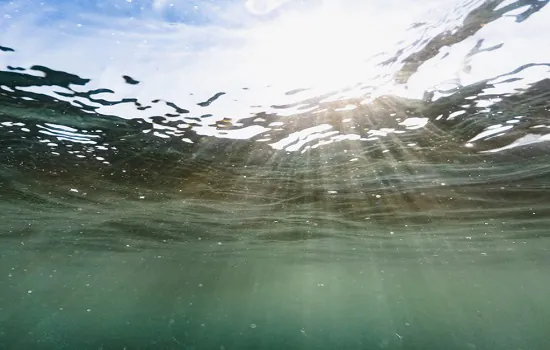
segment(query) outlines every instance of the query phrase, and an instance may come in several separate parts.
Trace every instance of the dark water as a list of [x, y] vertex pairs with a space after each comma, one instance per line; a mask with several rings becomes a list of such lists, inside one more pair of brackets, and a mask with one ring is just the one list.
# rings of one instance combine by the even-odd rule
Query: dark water
[[360, 2], [356, 1], [131, 1], [68, 2], [0, 1], [0, 349], [550, 349], [550, 46], [547, 36], [550, 20], [547, 1]]

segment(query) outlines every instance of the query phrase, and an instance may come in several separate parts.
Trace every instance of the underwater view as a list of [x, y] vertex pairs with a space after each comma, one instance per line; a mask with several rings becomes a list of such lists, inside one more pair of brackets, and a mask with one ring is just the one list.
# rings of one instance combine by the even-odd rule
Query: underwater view
[[549, 0], [11, 0], [0, 0], [0, 349], [177, 349], [210, 350], [257, 349], [550, 350], [550, 26]]

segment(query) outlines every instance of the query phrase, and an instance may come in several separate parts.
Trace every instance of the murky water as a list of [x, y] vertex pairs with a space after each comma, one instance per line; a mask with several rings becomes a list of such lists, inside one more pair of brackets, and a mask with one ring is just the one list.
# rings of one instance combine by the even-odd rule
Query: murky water
[[0, 3], [0, 349], [550, 349], [550, 147], [550, 45], [547, 38], [550, 16], [546, 1], [484, 1], [404, 2], [312, 0], [140, 1], [38, 2], [19, 0]]

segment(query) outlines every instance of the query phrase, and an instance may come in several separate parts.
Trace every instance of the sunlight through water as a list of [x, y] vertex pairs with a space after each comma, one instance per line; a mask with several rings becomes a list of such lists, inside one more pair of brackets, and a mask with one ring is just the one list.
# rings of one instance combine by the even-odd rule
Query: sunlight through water
[[550, 289], [550, 46], [546, 35], [550, 20], [548, 0], [359, 1], [355, 0], [127, 0], [56, 1], [0, 0], [0, 241], [0, 349], [451, 349], [549, 349]]

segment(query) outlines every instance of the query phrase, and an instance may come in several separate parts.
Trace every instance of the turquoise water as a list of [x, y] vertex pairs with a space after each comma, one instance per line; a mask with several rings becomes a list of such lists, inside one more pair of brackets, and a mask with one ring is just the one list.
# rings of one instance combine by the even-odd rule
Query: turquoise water
[[204, 2], [60, 2], [0, 1], [0, 112], [0, 349], [473, 349], [550, 350], [550, 163], [549, 148], [550, 54], [546, 37], [550, 13], [545, 1], [450, 1], [441, 2], [276, 1]]

